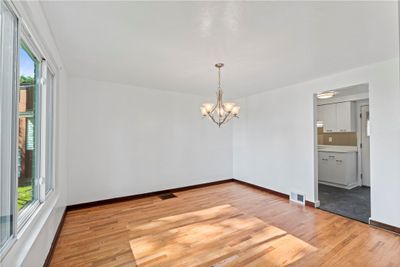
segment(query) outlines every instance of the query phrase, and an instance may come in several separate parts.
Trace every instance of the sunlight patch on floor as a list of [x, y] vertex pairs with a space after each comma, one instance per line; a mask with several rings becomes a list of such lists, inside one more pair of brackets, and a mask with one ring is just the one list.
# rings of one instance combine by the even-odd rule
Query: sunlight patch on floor
[[191, 266], [195, 265], [214, 266], [280, 266], [292, 263], [317, 250], [316, 248], [276, 227], [268, 224], [257, 218], [243, 213], [230, 205], [223, 205], [205, 209], [162, 218], [131, 228], [142, 232], [142, 236], [131, 240], [130, 244], [137, 266]]

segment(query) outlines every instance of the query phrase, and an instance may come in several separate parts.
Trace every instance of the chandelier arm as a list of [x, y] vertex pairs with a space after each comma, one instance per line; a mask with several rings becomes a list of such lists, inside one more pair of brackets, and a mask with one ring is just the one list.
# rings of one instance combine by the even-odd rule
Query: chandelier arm
[[218, 123], [214, 118], [214, 117], [209, 114], [211, 113], [207, 113], [208, 117], [215, 123], [218, 124]]
[[[229, 112], [225, 117], [222, 122], [222, 124], [226, 122], [227, 122], [227, 118], [231, 115], [231, 112]], [[229, 118], [228, 122], [230, 120]]]
[[235, 118], [239, 118], [238, 114], [234, 114], [232, 113], [231, 119]]
[[[225, 122], [226, 118], [226, 116], [229, 114], [223, 114], [225, 115], [221, 115], [220, 118], [220, 123], [223, 124]], [[222, 111], [223, 109], [223, 107], [221, 106]]]
[[213, 105], [215, 106], [211, 109], [210, 114], [214, 112], [216, 108], [216, 105]]
[[228, 118], [227, 119], [225, 122], [225, 124], [229, 122], [233, 117], [234, 116], [231, 116]]
[[233, 114], [232, 115], [231, 119], [235, 118], [239, 118], [240, 117], [236, 114], [237, 115]]
[[229, 122], [231, 119], [236, 118], [240, 118], [236, 115], [231, 114], [231, 116], [227, 119], [225, 123]]

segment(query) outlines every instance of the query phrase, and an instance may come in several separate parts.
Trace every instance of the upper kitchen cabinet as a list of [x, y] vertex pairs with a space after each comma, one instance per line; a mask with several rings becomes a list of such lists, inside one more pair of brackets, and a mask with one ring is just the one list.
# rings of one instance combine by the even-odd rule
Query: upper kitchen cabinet
[[355, 103], [353, 102], [342, 102], [336, 104], [337, 124], [336, 126], [337, 132], [356, 132], [356, 120]]
[[336, 104], [326, 104], [328, 105], [324, 105], [318, 106], [318, 121], [322, 121], [323, 123], [323, 130], [328, 133], [330, 132], [334, 132], [336, 131], [337, 119], [337, 113], [336, 108], [337, 110]]
[[356, 121], [355, 102], [342, 102], [340, 103], [328, 104], [318, 106], [318, 121], [323, 121], [323, 130], [325, 133], [338, 132], [356, 132]]

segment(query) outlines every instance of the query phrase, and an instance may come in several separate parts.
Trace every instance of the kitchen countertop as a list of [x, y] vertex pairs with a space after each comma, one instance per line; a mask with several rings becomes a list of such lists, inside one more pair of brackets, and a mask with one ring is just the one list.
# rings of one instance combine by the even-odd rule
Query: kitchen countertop
[[358, 151], [358, 147], [356, 146], [343, 146], [325, 145], [318, 145], [318, 151], [321, 152], [334, 152], [345, 153], [356, 152]]

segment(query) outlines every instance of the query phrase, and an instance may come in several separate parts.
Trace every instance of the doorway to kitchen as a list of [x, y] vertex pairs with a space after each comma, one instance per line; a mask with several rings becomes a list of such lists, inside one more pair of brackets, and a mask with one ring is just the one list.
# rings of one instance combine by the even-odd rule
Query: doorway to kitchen
[[316, 122], [315, 126], [316, 140], [316, 191], [320, 209], [324, 210], [363, 222], [368, 223], [370, 216], [370, 169], [369, 146], [370, 131], [369, 118], [369, 99], [368, 84], [361, 84], [323, 92], [315, 95]]

